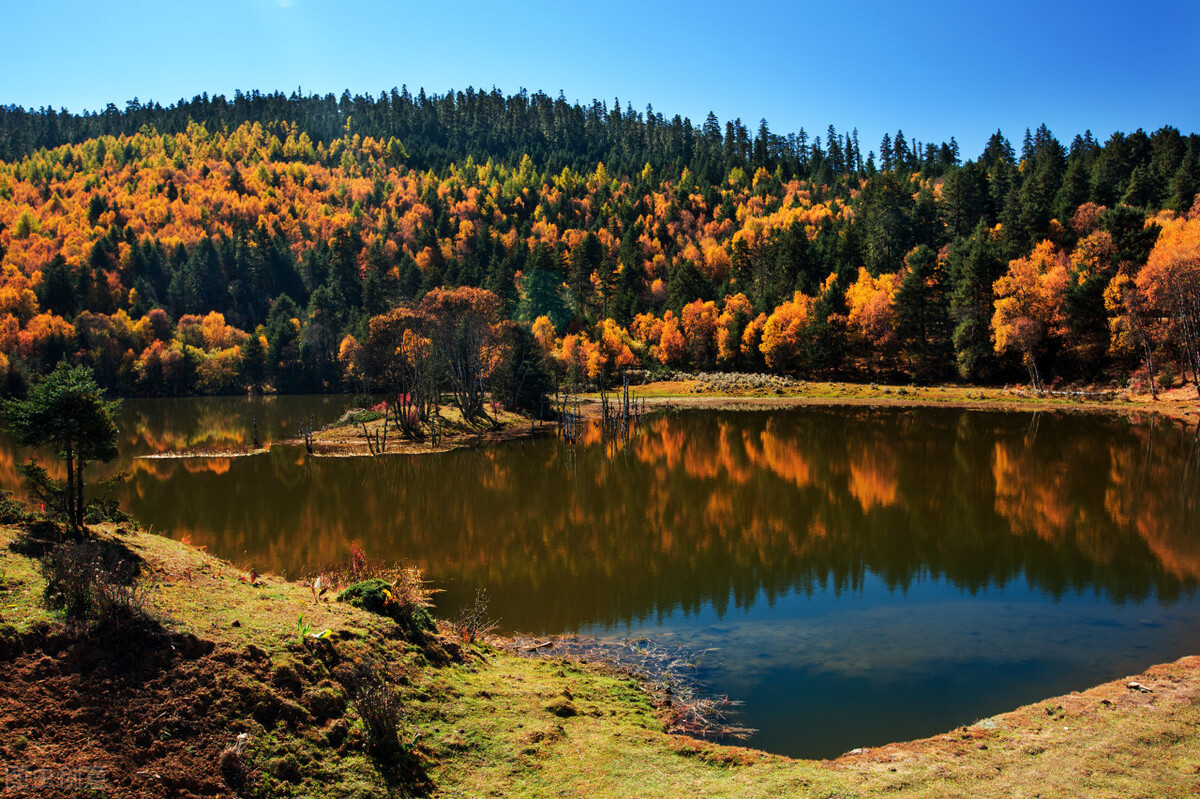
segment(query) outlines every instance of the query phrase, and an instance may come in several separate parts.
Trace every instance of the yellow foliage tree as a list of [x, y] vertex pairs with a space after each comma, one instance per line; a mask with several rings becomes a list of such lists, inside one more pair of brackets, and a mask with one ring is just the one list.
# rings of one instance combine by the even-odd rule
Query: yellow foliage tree
[[815, 301], [797, 290], [792, 299], [781, 304], [767, 317], [763, 326], [761, 342], [759, 347], [765, 358], [766, 365], [773, 370], [788, 371], [798, 368], [803, 349], [804, 335], [809, 322]]
[[857, 279], [846, 289], [847, 317], [847, 328], [851, 346], [866, 356], [874, 371], [875, 359], [884, 360], [894, 357], [898, 344], [896, 332], [894, 298], [900, 282], [897, 274], [884, 274], [874, 278], [865, 268], [860, 267]]
[[994, 283], [995, 300], [992, 327], [996, 352], [1017, 351], [1028, 369], [1033, 387], [1041, 389], [1041, 379], [1036, 360], [1036, 352], [1048, 337], [1063, 337], [1066, 331], [1065, 300], [1069, 279], [1067, 258], [1049, 241], [1042, 241], [1029, 256], [1010, 261], [1007, 272]]
[[708, 368], [712, 364], [715, 347], [715, 336], [717, 325], [717, 310], [714, 302], [696, 300], [682, 307], [681, 318], [681, 328], [692, 363], [697, 368]]

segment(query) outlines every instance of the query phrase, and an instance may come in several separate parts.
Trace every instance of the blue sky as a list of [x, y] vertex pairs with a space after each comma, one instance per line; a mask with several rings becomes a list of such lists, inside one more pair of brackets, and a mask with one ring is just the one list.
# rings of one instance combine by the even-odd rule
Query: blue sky
[[6, 45], [0, 52], [0, 104], [94, 110], [136, 98], [166, 104], [204, 92], [232, 95], [235, 90], [377, 93], [402, 85], [437, 93], [465, 87], [540, 90], [586, 103], [595, 98], [689, 117], [698, 125], [711, 109], [723, 122], [738, 116], [753, 130], [764, 116], [775, 133], [858, 129], [863, 149], [876, 149], [884, 131], [928, 142], [957, 138], [965, 157], [974, 157], [998, 127], [1018, 148], [1025, 128], [1045, 123], [1064, 144], [1088, 128], [1103, 141], [1112, 131], [1153, 130], [1170, 123], [1186, 133], [1200, 131], [1200, 2], [1173, 0], [1144, 5], [1110, 0], [979, 3], [853, 0], [725, 2], [500, 3], [451, 0], [429, 3], [365, 0], [213, 0], [68, 2], [14, 4], [6, 10]]

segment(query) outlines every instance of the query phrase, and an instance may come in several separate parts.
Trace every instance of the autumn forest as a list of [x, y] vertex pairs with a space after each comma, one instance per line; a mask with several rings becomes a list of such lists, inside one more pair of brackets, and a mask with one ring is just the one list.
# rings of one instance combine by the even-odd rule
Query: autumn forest
[[1061, 142], [1042, 125], [1014, 144], [999, 132], [972, 158], [954, 142], [920, 143], [898, 131], [874, 145], [860, 143], [857, 131], [782, 134], [709, 115], [703, 123], [596, 101], [585, 106], [539, 94], [472, 91], [412, 96], [405, 88], [376, 97], [255, 94], [195, 98], [167, 107], [132, 102], [91, 115], [0, 107], [0, 366], [6, 391], [16, 392], [64, 359], [92, 366], [100, 383], [124, 395], [256, 392], [397, 391], [416, 415], [436, 392], [451, 391], [467, 417], [485, 412], [485, 400], [532, 409], [556, 383], [579, 388], [613, 382], [628, 368], [774, 372], [803, 377], [922, 382], [1129, 385], [1148, 392], [1197, 379], [1200, 359], [1200, 136], [1167, 128]]

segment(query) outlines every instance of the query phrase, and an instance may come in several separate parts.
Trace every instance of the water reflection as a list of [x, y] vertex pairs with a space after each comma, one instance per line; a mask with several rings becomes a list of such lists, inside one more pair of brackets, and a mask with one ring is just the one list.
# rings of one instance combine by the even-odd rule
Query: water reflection
[[[811, 409], [782, 412], [688, 412], [651, 418], [628, 446], [614, 450], [592, 436], [574, 450], [551, 438], [429, 456], [307, 459], [300, 448], [274, 447], [264, 456], [135, 461], [130, 455], [190, 447], [245, 447], [250, 415], [258, 412], [264, 441], [291, 435], [299, 417], [335, 418], [347, 400], [280, 398], [274, 404], [230, 399], [126, 404], [123, 422], [124, 505], [145, 522], [252, 568], [293, 574], [346, 556], [349, 541], [359, 541], [374, 557], [414, 560], [445, 591], [438, 602], [447, 616], [486, 586], [505, 628], [536, 632], [671, 633], [699, 647], [719, 646], [726, 663], [709, 675], [720, 689], [749, 700], [746, 723], [764, 729], [756, 744], [790, 754], [830, 755], [855, 746], [938, 732], [1000, 710], [1200, 650], [1200, 534], [1195, 525], [1200, 452], [1195, 434], [1176, 425], [1080, 415], [990, 413], [937, 409]], [[11, 486], [14, 452], [0, 448], [0, 481]], [[814, 713], [830, 715], [819, 725], [796, 725]]]
[[[435, 456], [400, 456], [377, 459], [307, 459], [297, 449], [277, 448], [260, 457], [135, 461], [127, 487], [128, 507], [139, 517], [261, 569], [293, 573], [344, 556], [348, 541], [359, 540], [373, 555], [415, 559], [459, 601], [480, 584], [502, 599], [508, 626], [549, 632], [639, 623], [673, 609], [750, 607], [761, 594], [768, 603], [791, 591], [858, 591], [869, 573], [900, 592], [922, 580], [942, 579], [969, 593], [1022, 578], [1051, 596], [1080, 591], [1102, 592], [1112, 600], [1169, 599], [1192, 590], [1200, 572], [1200, 542], [1191, 526], [1196, 483], [1195, 440], [1172, 427], [1075, 416], [1051, 417], [957, 411], [812, 410], [786, 413], [687, 413], [653, 418], [627, 449], [613, 456], [597, 440], [570, 451], [552, 439]], [[168, 435], [161, 422], [135, 434], [140, 449], [157, 448], [161, 441], [238, 440], [245, 430], [221, 421], [205, 439], [190, 425]]]

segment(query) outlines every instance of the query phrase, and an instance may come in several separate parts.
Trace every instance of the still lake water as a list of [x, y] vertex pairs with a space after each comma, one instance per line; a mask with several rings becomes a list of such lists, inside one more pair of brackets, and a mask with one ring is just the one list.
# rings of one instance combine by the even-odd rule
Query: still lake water
[[[713, 691], [746, 701], [739, 722], [760, 730], [749, 744], [795, 756], [828, 757], [848, 750], [942, 732], [1013, 707], [1139, 671], [1149, 665], [1200, 652], [1200, 441], [1175, 424], [1076, 414], [1036, 414], [937, 409], [816, 408], [766, 412], [682, 412], [653, 417], [623, 449], [588, 439], [574, 449], [548, 438], [436, 455], [308, 459], [301, 448], [278, 447], [256, 457], [171, 460], [134, 457], [179, 449], [248, 446], [255, 415], [263, 442], [294, 436], [300, 418], [331, 421], [349, 405], [349, 397], [126, 401], [121, 420], [122, 505], [155, 530], [192, 541], [247, 568], [295, 575], [344, 557], [355, 540], [373, 557], [413, 561], [440, 588], [439, 613], [450, 617], [483, 586], [504, 629], [542, 634], [574, 632], [619, 638], [654, 633], [696, 649], [719, 648], [700, 675]], [[12, 465], [21, 455], [6, 445], [0, 452], [0, 486], [17, 487]]]

